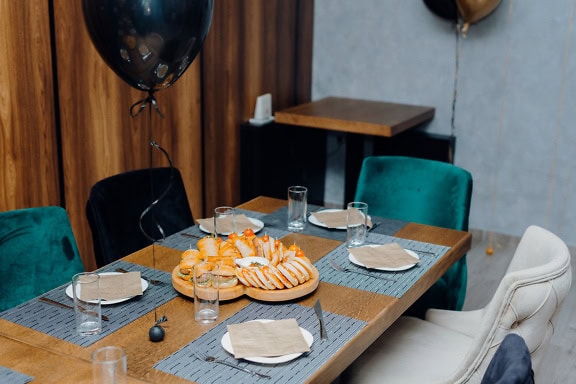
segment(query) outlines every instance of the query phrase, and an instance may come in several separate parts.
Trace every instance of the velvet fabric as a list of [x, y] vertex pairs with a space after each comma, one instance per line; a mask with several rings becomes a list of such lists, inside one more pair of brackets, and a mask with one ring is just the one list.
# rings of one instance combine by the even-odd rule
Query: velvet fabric
[[[131, 171], [109, 177], [96, 183], [91, 189], [86, 208], [86, 213], [92, 234], [96, 263], [100, 267], [154, 243], [140, 230], [140, 216], [154, 201], [159, 200], [143, 218], [142, 227], [151, 238], [157, 241], [163, 238], [158, 226], [162, 228], [164, 236], [168, 236], [194, 224], [193, 216], [191, 211], [182, 177], [178, 169], [172, 167], [150, 168]], [[163, 196], [168, 187], [168, 192]]]
[[[356, 189], [355, 200], [368, 203], [370, 215], [378, 216], [459, 230], [467, 231], [472, 191], [472, 176], [468, 171], [448, 163], [425, 159], [399, 156], [377, 156], [364, 158]], [[465, 300], [467, 280], [466, 254], [450, 268], [405, 314], [423, 318], [427, 308], [436, 308], [452, 310], [461, 310]]]
[[493, 357], [482, 379], [481, 384], [534, 384], [534, 373], [532, 369], [531, 356], [527, 346], [523, 338], [516, 334], [508, 334], [503, 340]]
[[70, 281], [73, 275], [84, 270], [66, 210], [61, 207], [53, 206], [32, 208], [0, 212], [0, 312], [15, 306], [58, 286]]

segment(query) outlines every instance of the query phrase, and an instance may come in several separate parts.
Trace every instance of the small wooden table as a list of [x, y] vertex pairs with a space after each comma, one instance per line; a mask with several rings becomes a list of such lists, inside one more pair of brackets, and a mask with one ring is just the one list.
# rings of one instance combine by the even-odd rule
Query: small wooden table
[[444, 161], [451, 157], [451, 149], [445, 149], [453, 145], [452, 140], [412, 129], [433, 119], [435, 112], [434, 107], [336, 97], [329, 97], [316, 101], [299, 105], [275, 112], [275, 122], [263, 126], [241, 125], [241, 199], [246, 200], [261, 195], [284, 197], [287, 185], [304, 185], [309, 187], [309, 200], [320, 204], [324, 203], [326, 178], [342, 179], [344, 194], [342, 205], [353, 200], [358, 176], [364, 157], [375, 155], [399, 155], [421, 157]]
[[[194, 306], [190, 298], [179, 296], [158, 307], [157, 314], [168, 316], [165, 341], [158, 343], [148, 341], [148, 331], [155, 321], [154, 311], [146, 314], [88, 347], [82, 347], [0, 318], [0, 356], [0, 364], [39, 378], [43, 382], [58, 382], [62, 372], [71, 372], [72, 377], [88, 378], [91, 354], [96, 349], [110, 345], [120, 346], [127, 351], [129, 382], [172, 383], [188, 383], [188, 381], [152, 368], [154, 364], [182, 348], [252, 302], [247, 297], [221, 304], [218, 323], [209, 325], [200, 325], [193, 320]], [[297, 301], [300, 305], [312, 307], [317, 299], [321, 299], [323, 310], [367, 322], [366, 326], [347, 343], [309, 378], [308, 383], [330, 383], [372, 343], [454, 263], [470, 249], [471, 237], [470, 233], [423, 225], [409, 223], [396, 233], [396, 237], [449, 246], [450, 250], [441, 258], [400, 298], [370, 292], [332, 284], [321, 281], [316, 291], [308, 296]], [[122, 260], [169, 272], [179, 263], [181, 251], [175, 249], [154, 245], [127, 256]], [[339, 241], [302, 234], [292, 233], [281, 239], [286, 244], [297, 243], [315, 263], [339, 245]], [[286, 205], [285, 200], [260, 197], [239, 206], [247, 210], [270, 213]], [[42, 364], [43, 370], [37, 369], [36, 364]]]
[[376, 136], [390, 137], [430, 120], [434, 117], [435, 109], [431, 107], [384, 102], [335, 97], [328, 97], [323, 99], [275, 112], [275, 121], [278, 123], [352, 133]]

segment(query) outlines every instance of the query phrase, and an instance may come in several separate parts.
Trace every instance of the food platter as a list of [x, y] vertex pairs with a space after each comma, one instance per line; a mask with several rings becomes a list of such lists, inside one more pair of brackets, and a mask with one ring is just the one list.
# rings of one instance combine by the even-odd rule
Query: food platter
[[[315, 267], [311, 279], [295, 287], [288, 289], [267, 290], [259, 288], [245, 286], [239, 283], [235, 286], [230, 288], [223, 288], [219, 290], [219, 299], [222, 301], [231, 300], [245, 295], [253, 299], [258, 300], [271, 302], [284, 301], [290, 300], [302, 297], [316, 290], [319, 283], [319, 273]], [[172, 272], [172, 281], [174, 289], [185, 296], [194, 298], [194, 289], [193, 284], [184, 280], [179, 277], [179, 266], [177, 265]]]

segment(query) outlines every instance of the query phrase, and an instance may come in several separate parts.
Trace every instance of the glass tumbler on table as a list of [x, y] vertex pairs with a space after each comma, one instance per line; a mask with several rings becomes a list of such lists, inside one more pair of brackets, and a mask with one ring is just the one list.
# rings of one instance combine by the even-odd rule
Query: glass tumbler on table
[[347, 243], [348, 247], [356, 247], [364, 245], [367, 233], [368, 215], [368, 204], [363, 202], [351, 202], [347, 204]]
[[194, 302], [195, 320], [200, 323], [211, 323], [217, 320], [219, 313], [219, 293], [218, 280], [215, 275], [215, 269], [216, 267], [208, 263], [203, 262], [194, 266], [193, 270], [194, 274]]
[[302, 231], [304, 229], [307, 219], [306, 217], [307, 213], [307, 188], [302, 186], [292, 186], [288, 188], [288, 218], [287, 222], [288, 230], [294, 232]]

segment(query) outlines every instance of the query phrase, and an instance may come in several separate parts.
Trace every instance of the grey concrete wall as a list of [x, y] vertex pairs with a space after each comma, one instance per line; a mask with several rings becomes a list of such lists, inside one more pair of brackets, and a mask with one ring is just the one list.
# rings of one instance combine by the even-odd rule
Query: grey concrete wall
[[[469, 227], [520, 236], [528, 225], [535, 224], [548, 228], [572, 245], [576, 244], [576, 34], [574, 26], [576, 0], [503, 0], [493, 15], [471, 26], [466, 39], [457, 34], [455, 23], [437, 17], [419, 0], [315, 0], [313, 75], [313, 99], [337, 96], [432, 106], [436, 107], [436, 117], [425, 129], [430, 132], [456, 135], [455, 164], [470, 171], [474, 179], [474, 190]], [[454, 86], [456, 75], [458, 79], [454, 126], [451, 125]], [[457, 55], [460, 69], [456, 71]]]

